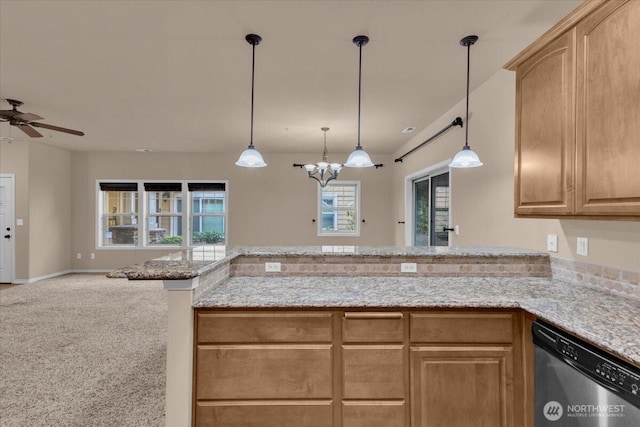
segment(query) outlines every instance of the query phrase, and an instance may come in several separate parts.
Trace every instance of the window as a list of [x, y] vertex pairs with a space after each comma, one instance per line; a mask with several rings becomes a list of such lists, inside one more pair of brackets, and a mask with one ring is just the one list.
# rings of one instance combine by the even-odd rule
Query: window
[[224, 184], [191, 184], [190, 182], [189, 187], [192, 217], [191, 215], [192, 232], [191, 239], [194, 244], [202, 245], [211, 244], [225, 244], [226, 196]]
[[100, 181], [98, 185], [98, 247], [163, 247], [170, 246], [187, 247], [191, 245], [224, 245], [226, 238], [226, 184], [222, 182], [141, 182], [137, 181], [127, 182]]
[[111, 182], [107, 183], [100, 183], [101, 203], [100, 217], [101, 239], [102, 246], [125, 245], [133, 246], [137, 245], [138, 213], [139, 215], [138, 192], [137, 183], [122, 183]]
[[146, 196], [147, 218], [146, 243], [149, 245], [182, 245], [182, 183], [145, 183], [144, 186]]
[[318, 236], [359, 236], [359, 214], [360, 182], [343, 182], [338, 183], [331, 183], [323, 188], [319, 186], [319, 207]]

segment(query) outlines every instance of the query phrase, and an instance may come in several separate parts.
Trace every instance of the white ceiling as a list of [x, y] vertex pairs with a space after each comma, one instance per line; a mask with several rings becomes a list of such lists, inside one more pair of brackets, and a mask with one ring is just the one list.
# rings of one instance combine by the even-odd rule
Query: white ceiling
[[[358, 52], [351, 39], [361, 33], [372, 39], [363, 49], [362, 116], [362, 146], [372, 153], [391, 153], [412, 137], [401, 133], [406, 126], [417, 126], [416, 134], [465, 96], [466, 48], [459, 45], [460, 38], [474, 33], [481, 39], [471, 48], [471, 84], [472, 90], [502, 68], [504, 64], [581, 2], [568, 0], [370, 1], [19, 1], [0, 0], [0, 98], [15, 98], [26, 102], [20, 110], [44, 116], [44, 123], [85, 131], [84, 138], [41, 129], [41, 142], [72, 150], [131, 150], [145, 146], [155, 151], [240, 152], [249, 143], [251, 47], [243, 37], [249, 33], [259, 34], [264, 40], [256, 49], [255, 124], [254, 144], [262, 152], [321, 152], [323, 126], [331, 127], [327, 137], [330, 152], [348, 152], [356, 145]], [[1, 135], [36, 142], [5, 122], [0, 125]], [[3, 99], [0, 109], [10, 108]]]

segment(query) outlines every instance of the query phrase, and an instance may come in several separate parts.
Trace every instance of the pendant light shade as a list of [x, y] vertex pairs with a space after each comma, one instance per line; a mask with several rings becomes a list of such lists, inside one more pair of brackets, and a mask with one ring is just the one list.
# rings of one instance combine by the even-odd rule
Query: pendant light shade
[[242, 167], [256, 168], [263, 167], [267, 165], [264, 161], [262, 156], [255, 148], [253, 142], [253, 127], [254, 105], [254, 92], [255, 70], [255, 46], [259, 44], [262, 40], [262, 38], [255, 34], [248, 34], [245, 38], [248, 43], [252, 45], [252, 63], [251, 108], [251, 124], [250, 143], [247, 149], [242, 152], [239, 159], [235, 164]]
[[358, 91], [358, 124], [357, 145], [354, 151], [349, 156], [347, 160], [344, 164], [345, 167], [360, 168], [371, 167], [375, 166], [370, 157], [362, 147], [360, 143], [361, 113], [361, 96], [362, 64], [362, 46], [366, 45], [369, 41], [369, 37], [362, 35], [354, 37], [353, 42], [359, 49], [359, 68]]
[[344, 166], [357, 168], [370, 167], [375, 166], [368, 154], [361, 146], [357, 146], [353, 152], [349, 156]]
[[467, 168], [478, 167], [483, 165], [478, 156], [468, 145], [465, 145], [460, 152], [455, 155], [452, 161], [449, 165], [449, 167], [462, 168]]
[[235, 164], [239, 166], [246, 167], [256, 168], [261, 167], [265, 167], [266, 165], [261, 154], [256, 150], [252, 144], [246, 149], [242, 152], [238, 160]]
[[472, 35], [463, 38], [460, 42], [461, 45], [467, 47], [467, 70], [466, 103], [466, 118], [464, 123], [465, 127], [465, 144], [460, 152], [455, 155], [452, 161], [448, 166], [454, 168], [469, 168], [478, 167], [483, 165], [478, 156], [468, 145], [469, 115], [469, 86], [470, 64], [470, 47], [478, 40], [478, 36]]

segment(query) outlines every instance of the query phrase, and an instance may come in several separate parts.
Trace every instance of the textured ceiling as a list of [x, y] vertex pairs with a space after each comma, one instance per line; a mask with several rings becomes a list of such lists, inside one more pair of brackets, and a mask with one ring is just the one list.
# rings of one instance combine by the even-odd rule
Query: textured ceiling
[[[20, 110], [45, 117], [41, 122], [85, 131], [84, 138], [40, 129], [45, 136], [37, 141], [72, 150], [132, 150], [143, 146], [157, 151], [240, 152], [249, 142], [251, 47], [243, 38], [248, 33], [260, 34], [264, 41], [256, 48], [255, 145], [263, 152], [321, 152], [323, 126], [330, 127], [327, 137], [330, 152], [348, 152], [355, 146], [357, 130], [357, 93], [358, 51], [351, 39], [361, 33], [372, 39], [363, 49], [362, 116], [362, 145], [372, 153], [390, 153], [412, 138], [400, 132], [407, 126], [416, 126], [418, 132], [465, 97], [466, 49], [458, 44], [461, 38], [472, 33], [481, 37], [471, 51], [471, 82], [472, 90], [500, 69], [504, 64], [581, 2], [568, 0], [494, 1], [477, 0], [461, 1], [1, 1], [0, 6], [0, 98], [18, 98], [26, 103]], [[1, 135], [36, 142], [5, 122], [0, 125]], [[10, 108], [3, 100], [0, 109]]]

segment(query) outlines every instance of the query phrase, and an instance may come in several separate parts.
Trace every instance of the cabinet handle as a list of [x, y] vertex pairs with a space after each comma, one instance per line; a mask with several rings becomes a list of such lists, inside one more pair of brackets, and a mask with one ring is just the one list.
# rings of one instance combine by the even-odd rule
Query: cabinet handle
[[402, 319], [404, 314], [400, 312], [344, 312], [344, 319]]

